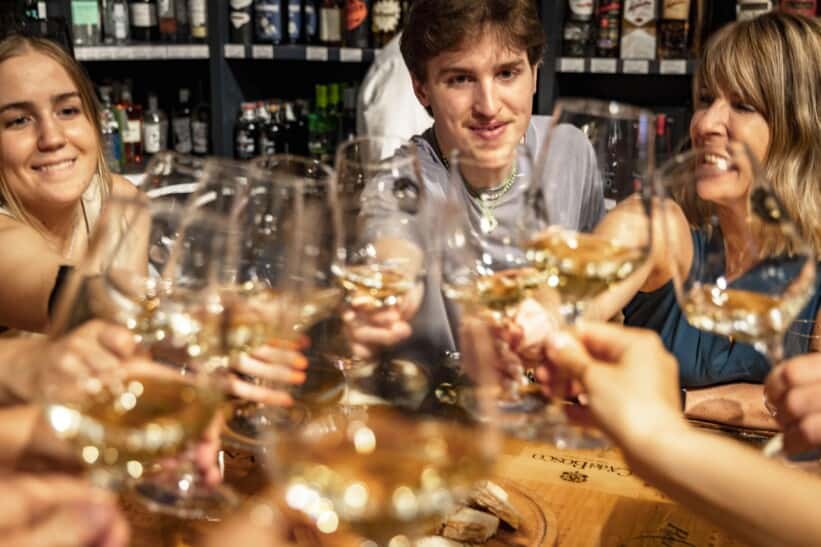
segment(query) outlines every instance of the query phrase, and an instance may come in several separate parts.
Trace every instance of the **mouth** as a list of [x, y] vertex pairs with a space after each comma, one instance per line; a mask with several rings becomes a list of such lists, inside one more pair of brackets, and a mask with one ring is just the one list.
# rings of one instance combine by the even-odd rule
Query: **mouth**
[[706, 152], [701, 156], [701, 164], [713, 167], [718, 170], [728, 172], [731, 168], [731, 163], [729, 158], [723, 155]]
[[71, 169], [75, 165], [77, 158], [66, 159], [46, 162], [37, 164], [32, 166], [32, 169], [37, 172], [43, 174], [50, 174], [57, 173]]
[[493, 122], [491, 123], [469, 126], [470, 131], [476, 136], [484, 140], [492, 140], [497, 138], [502, 135], [509, 124], [509, 122]]

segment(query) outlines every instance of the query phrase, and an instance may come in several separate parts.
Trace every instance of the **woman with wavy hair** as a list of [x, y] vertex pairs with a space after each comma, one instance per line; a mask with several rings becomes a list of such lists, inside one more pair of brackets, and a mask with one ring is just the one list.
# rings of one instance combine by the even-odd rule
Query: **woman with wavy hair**
[[[694, 80], [694, 112], [689, 129], [693, 146], [720, 149], [732, 142], [743, 142], [760, 163], [779, 199], [817, 254], [821, 254], [821, 71], [821, 23], [816, 20], [775, 11], [746, 22], [736, 22], [721, 29], [709, 40]], [[657, 224], [652, 257], [641, 274], [608, 292], [591, 310], [596, 317], [604, 320], [623, 310], [626, 325], [649, 328], [658, 332], [667, 347], [679, 361], [681, 386], [688, 388], [686, 408], [690, 416], [762, 427], [776, 427], [763, 403], [762, 383], [770, 368], [765, 358], [750, 346], [694, 328], [687, 321], [676, 300], [672, 279], [672, 267], [678, 260], [680, 271], [688, 271], [690, 264], [702, 254], [709, 229], [706, 225], [707, 211], [716, 211], [725, 243], [728, 268], [743, 261], [742, 251], [731, 244], [753, 233], [760, 248], [787, 253], [793, 251], [779, 233], [772, 233], [748, 220], [747, 209], [751, 181], [742, 179], [711, 184], [709, 189], [689, 187], [675, 197], [679, 207], [668, 213], [672, 236], [666, 238]], [[636, 203], [628, 199], [611, 212], [596, 230], [603, 233], [630, 230], [630, 218]], [[815, 293], [798, 318], [815, 320], [821, 299], [817, 285]]]

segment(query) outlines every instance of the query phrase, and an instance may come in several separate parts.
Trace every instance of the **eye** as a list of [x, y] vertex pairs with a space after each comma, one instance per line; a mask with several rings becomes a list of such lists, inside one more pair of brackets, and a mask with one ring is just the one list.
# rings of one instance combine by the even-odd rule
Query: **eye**
[[31, 116], [25, 116], [21, 115], [19, 116], [15, 116], [5, 121], [4, 126], [10, 129], [15, 129], [25, 127], [31, 120]]
[[447, 83], [448, 86], [459, 86], [467, 84], [471, 81], [470, 76], [462, 74], [464, 75], [456, 75], [448, 78]]
[[511, 80], [516, 78], [520, 74], [520, 70], [516, 69], [506, 69], [499, 72], [498, 76], [503, 80]]
[[739, 101], [733, 101], [732, 108], [737, 111], [747, 113], [756, 113], [759, 111], [755, 107], [747, 103]]
[[71, 118], [76, 116], [80, 114], [81, 112], [80, 108], [76, 106], [65, 106], [58, 109], [58, 115], [63, 118]]
[[707, 92], [701, 92], [697, 99], [699, 106], [708, 106], [715, 101], [715, 97]]

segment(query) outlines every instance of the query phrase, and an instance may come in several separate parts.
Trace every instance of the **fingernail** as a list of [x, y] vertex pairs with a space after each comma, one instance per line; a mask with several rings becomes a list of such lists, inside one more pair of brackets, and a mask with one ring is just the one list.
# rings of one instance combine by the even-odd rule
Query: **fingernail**
[[292, 357], [291, 361], [291, 365], [296, 368], [305, 369], [308, 365], [308, 361], [306, 357], [300, 354], [297, 354]]
[[300, 384], [304, 382], [306, 378], [305, 373], [296, 371], [290, 373], [289, 379], [289, 383], [296, 384]]

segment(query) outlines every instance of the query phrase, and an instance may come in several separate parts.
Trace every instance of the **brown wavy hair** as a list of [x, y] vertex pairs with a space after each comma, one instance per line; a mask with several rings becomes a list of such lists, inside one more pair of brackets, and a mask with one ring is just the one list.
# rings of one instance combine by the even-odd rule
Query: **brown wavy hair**
[[[703, 89], [713, 93], [722, 92], [754, 107], [767, 121], [770, 133], [770, 146], [762, 165], [764, 173], [801, 235], [810, 245], [817, 255], [821, 255], [821, 69], [821, 23], [816, 19], [780, 12], [772, 12], [751, 20], [728, 25], [711, 37], [704, 51], [694, 82], [694, 104]], [[691, 225], [703, 226], [711, 205], [699, 199], [692, 188], [680, 196], [678, 200]], [[766, 230], [760, 243], [771, 251], [795, 252], [779, 231]]]
[[415, 78], [423, 83], [426, 79], [427, 63], [442, 52], [454, 50], [491, 29], [511, 48], [527, 51], [528, 59], [533, 66], [541, 63], [545, 47], [546, 37], [533, 0], [414, 0], [402, 34], [400, 48], [408, 69]]
[[[97, 143], [97, 166], [96, 175], [100, 182], [100, 189], [103, 200], [110, 195], [113, 182], [111, 172], [106, 163], [102, 149], [100, 114], [100, 109], [93, 86], [84, 69], [58, 44], [48, 39], [14, 34], [0, 41], [0, 63], [17, 56], [30, 52], [36, 52], [51, 58], [65, 70], [77, 88], [85, 116], [91, 123], [96, 133]], [[4, 206], [19, 220], [35, 228], [42, 233], [46, 233], [42, 222], [28, 211], [11, 189], [0, 172], [0, 205]]]

